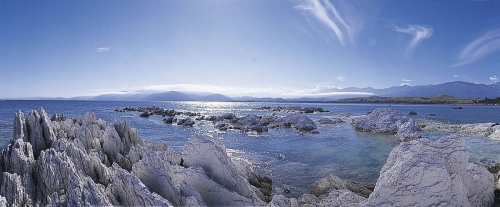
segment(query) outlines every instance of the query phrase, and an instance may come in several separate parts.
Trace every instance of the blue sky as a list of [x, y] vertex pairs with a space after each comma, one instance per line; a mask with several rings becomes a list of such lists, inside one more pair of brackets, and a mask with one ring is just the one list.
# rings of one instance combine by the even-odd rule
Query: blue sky
[[232, 96], [249, 95], [260, 97], [281, 97], [334, 95], [332, 88], [365, 87], [383, 88], [400, 85], [423, 85], [457, 81], [490, 84], [497, 82], [500, 75], [500, 1], [366, 1], [284, 0], [217, 0], [209, 1], [173, 0], [129, 1], [125, 0], [45, 1], [0, 0], [0, 98], [41, 97], [67, 97], [113, 93], [129, 93], [146, 90], [171, 91], [199, 91], [220, 93]]

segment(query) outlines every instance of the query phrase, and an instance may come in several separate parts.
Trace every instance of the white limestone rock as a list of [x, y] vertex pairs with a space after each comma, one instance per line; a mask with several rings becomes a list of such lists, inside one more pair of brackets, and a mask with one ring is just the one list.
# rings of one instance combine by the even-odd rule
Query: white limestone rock
[[249, 181], [239, 174], [236, 166], [226, 152], [226, 148], [221, 144], [214, 141], [206, 140], [198, 136], [194, 136], [185, 144], [182, 152], [183, 166], [187, 167], [200, 166], [204, 171], [211, 178], [217, 183], [223, 186], [229, 190], [234, 191], [244, 197], [248, 198], [257, 203], [261, 203], [264, 196], [258, 189], [250, 185]]
[[13, 128], [13, 139], [23, 139], [27, 132], [24, 115], [25, 114], [20, 111], [15, 113], [14, 123]]
[[[9, 173], [5, 171], [2, 176], [2, 184], [0, 187], [0, 193], [5, 200], [4, 207], [6, 203], [12, 206], [26, 206], [32, 204], [32, 196], [31, 198], [33, 192], [28, 192], [33, 189], [26, 189], [24, 186], [21, 175]], [[1, 204], [1, 199], [0, 202]]]
[[421, 136], [418, 132], [419, 128], [415, 124], [415, 122], [407, 117], [402, 115], [400, 111], [392, 109], [386, 108], [379, 108], [376, 109], [368, 115], [357, 117], [352, 120], [352, 124], [355, 129], [359, 131], [373, 132], [378, 133], [391, 133], [395, 134], [400, 140], [405, 141], [408, 139], [420, 138]]
[[363, 206], [365, 203], [367, 199], [346, 189], [341, 189], [339, 190], [335, 190], [329, 193], [327, 197], [323, 199], [318, 203], [313, 204], [312, 206], [336, 207], [348, 206], [350, 207]]
[[87, 154], [83, 145], [79, 139], [75, 139], [71, 142], [66, 139], [60, 139], [53, 143], [53, 148], [58, 152], [66, 154], [71, 160], [75, 167], [76, 172], [81, 176], [89, 176], [95, 183], [99, 183], [105, 186], [112, 182], [113, 176], [109, 169], [102, 161], [99, 154], [95, 150]]
[[489, 135], [489, 139], [490, 138], [494, 140], [500, 140], [500, 125], [494, 125], [492, 130], [493, 132]]
[[41, 151], [51, 147], [52, 142], [56, 139], [55, 132], [49, 117], [46, 113], [43, 108], [36, 110], [32, 110], [28, 116], [26, 123], [27, 133], [24, 137], [24, 141], [30, 142], [33, 147], [35, 158], [37, 158]]
[[125, 170], [120, 167], [116, 164], [113, 164], [113, 168], [115, 169], [116, 173], [115, 172], [114, 182], [107, 187], [106, 190], [108, 196], [113, 205], [134, 206], [174, 206], [168, 200], [149, 190], [137, 177], [129, 173]]
[[421, 138], [421, 134], [417, 132], [419, 131], [419, 129], [414, 120], [410, 119], [408, 121], [400, 125], [396, 134], [396, 138], [397, 136], [400, 140], [401, 141], [407, 141], [415, 139]]
[[272, 198], [271, 202], [266, 206], [271, 207], [298, 207], [299, 205], [298, 200], [295, 198], [288, 198], [283, 195], [274, 195]]
[[0, 197], [0, 207], [5, 207], [9, 204], [6, 199], [5, 197], [1, 196]]
[[[217, 182], [205, 172], [203, 168], [199, 166], [192, 166], [194, 167], [184, 168], [176, 167], [176, 172], [172, 175], [176, 181], [185, 181], [186, 184], [183, 189], [180, 190], [183, 192], [193, 192], [189, 189], [196, 189], [206, 205], [211, 206], [261, 206], [265, 203], [261, 201], [254, 201], [250, 198], [246, 197], [242, 195], [237, 192], [233, 191], [222, 185]], [[192, 186], [186, 189], [187, 186]]]
[[363, 197], [367, 198], [372, 192], [372, 190], [368, 189], [374, 187], [374, 185], [369, 183], [360, 183], [354, 182], [347, 180], [342, 179], [339, 177], [332, 174], [315, 182], [312, 189], [310, 193], [321, 199], [329, 196], [330, 192], [337, 190], [344, 190], [342, 189], [348, 190]]
[[499, 125], [496, 123], [483, 123], [461, 124], [451, 124], [439, 122], [426, 122], [421, 124], [423, 130], [428, 131], [444, 132], [453, 133], [458, 133], [464, 135], [474, 135], [489, 136], [493, 139], [498, 136], [496, 133], [500, 134], [497, 130]]
[[37, 200], [42, 202], [38, 205], [111, 205], [106, 196], [104, 185], [96, 184], [89, 176], [80, 176], [72, 160], [64, 153], [58, 152], [52, 148], [41, 152], [39, 159], [37, 161], [37, 169], [36, 173], [37, 177], [42, 178], [38, 180], [37, 187]]
[[178, 206], [182, 204], [182, 197], [179, 189], [175, 186], [174, 181], [171, 176], [169, 171], [170, 167], [170, 164], [159, 159], [155, 152], [151, 150], [144, 152], [143, 158], [132, 166], [132, 173], [138, 178], [147, 186], [149, 190], [156, 193], [166, 199], [174, 205]]
[[[15, 179], [19, 179], [18, 185], [17, 189], [22, 191], [26, 193], [21, 197], [24, 203], [30, 203], [34, 198], [35, 188], [35, 184], [33, 180], [33, 176], [34, 166], [35, 161], [32, 148], [30, 142], [25, 142], [21, 139], [15, 139], [8, 147], [2, 151], [3, 168], [3, 175], [1, 182], [14, 182], [14, 175], [21, 176]], [[6, 197], [8, 201], [15, 199], [15, 198], [10, 197], [14, 195], [13, 192], [3, 191], [5, 193], [0, 193], [2, 195]], [[6, 175], [11, 181], [3, 180]], [[14, 174], [12, 175], [8, 175], [9, 173]]]
[[[152, 144], [143, 142], [135, 129], [130, 128], [126, 122], [115, 121], [111, 126], [99, 119], [91, 112], [74, 119], [55, 117], [53, 121], [48, 121], [46, 112], [42, 109], [31, 112], [26, 121], [22, 112], [16, 113], [14, 122], [13, 139], [8, 147], [2, 151], [0, 158], [0, 205], [15, 206], [109, 206], [113, 205], [134, 206], [204, 206], [208, 205], [225, 206], [248, 206], [265, 205], [261, 198], [263, 194], [248, 181], [259, 183], [261, 178], [246, 165], [235, 164], [227, 154], [224, 146], [207, 140], [195, 139], [182, 150], [169, 148], [165, 143]], [[211, 160], [203, 160], [205, 155]], [[187, 169], [185, 164], [190, 164]], [[206, 173], [205, 169], [211, 172]]]
[[441, 138], [437, 142], [432, 142], [426, 139], [415, 140], [410, 142], [403, 142], [390, 153], [387, 162], [382, 168], [374, 191], [370, 196], [367, 202], [367, 206], [446, 206], [489, 206], [493, 201], [493, 175], [482, 167], [468, 163], [468, 153], [465, 147], [465, 140], [456, 135]]

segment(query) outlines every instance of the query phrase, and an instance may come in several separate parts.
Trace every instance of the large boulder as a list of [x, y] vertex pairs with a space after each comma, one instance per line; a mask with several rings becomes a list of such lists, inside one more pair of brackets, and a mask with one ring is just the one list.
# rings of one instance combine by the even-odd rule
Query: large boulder
[[359, 131], [373, 132], [378, 133], [390, 133], [395, 134], [402, 141], [406, 141], [412, 139], [420, 138], [421, 136], [418, 132], [419, 128], [415, 124], [415, 122], [407, 117], [402, 115], [400, 111], [392, 109], [386, 108], [378, 108], [369, 114], [364, 116], [357, 117], [352, 120], [352, 124], [355, 129]]
[[[204, 139], [198, 136], [194, 136], [188, 140], [184, 147], [182, 152], [183, 166], [190, 167], [198, 166], [202, 168], [205, 173], [217, 183], [223, 186], [229, 190], [233, 191], [244, 197], [248, 198], [257, 203], [264, 201], [264, 194], [255, 187], [250, 184], [248, 178], [245, 178], [244, 175], [240, 174], [241, 171], [226, 153], [226, 148], [221, 144], [217, 142]], [[251, 173], [252, 172], [248, 172], [244, 174]]]
[[435, 142], [425, 139], [421, 139], [402, 143], [393, 149], [388, 158], [387, 162], [382, 168], [373, 193], [370, 196], [367, 202], [370, 206], [381, 206], [385, 205], [392, 206], [490, 206], [493, 201], [493, 192], [494, 188], [493, 175], [488, 172], [486, 168], [468, 162], [469, 155], [465, 147], [465, 143], [464, 139], [456, 135], [441, 138]]
[[313, 121], [307, 116], [303, 114], [293, 114], [287, 116], [283, 118], [279, 118], [275, 119], [272, 125], [270, 125], [270, 128], [278, 128], [282, 127], [287, 128], [292, 128], [300, 132], [310, 132], [315, 133], [317, 128], [317, 127]]

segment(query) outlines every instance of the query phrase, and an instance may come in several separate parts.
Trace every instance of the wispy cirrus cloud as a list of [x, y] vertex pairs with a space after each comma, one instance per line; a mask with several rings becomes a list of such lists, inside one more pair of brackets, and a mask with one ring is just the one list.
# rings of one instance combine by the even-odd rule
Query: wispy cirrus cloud
[[110, 50], [110, 48], [108, 47], [98, 47], [96, 51], [99, 52], [106, 52]]
[[352, 10], [349, 12], [342, 12], [339, 6], [333, 5], [330, 1], [326, 0], [304, 0], [303, 4], [295, 6], [295, 9], [304, 11], [308, 14], [312, 15], [313, 17], [325, 26], [332, 32], [333, 32], [341, 45], [344, 46], [349, 42], [353, 43], [356, 30], [351, 21], [353, 18]]
[[338, 76], [334, 78], [339, 81], [343, 81], [347, 78], [343, 76]]
[[492, 30], [468, 44], [463, 48], [457, 58], [457, 62], [450, 66], [455, 67], [466, 65], [476, 61], [492, 53], [496, 52], [500, 50], [500, 29], [495, 29], [497, 30]]
[[409, 25], [403, 28], [395, 25], [391, 25], [392, 29], [397, 32], [406, 33], [412, 35], [412, 38], [408, 44], [407, 48], [406, 49], [406, 57], [409, 57], [413, 52], [418, 45], [419, 43], [428, 38], [431, 37], [434, 31], [430, 26], [424, 25]]

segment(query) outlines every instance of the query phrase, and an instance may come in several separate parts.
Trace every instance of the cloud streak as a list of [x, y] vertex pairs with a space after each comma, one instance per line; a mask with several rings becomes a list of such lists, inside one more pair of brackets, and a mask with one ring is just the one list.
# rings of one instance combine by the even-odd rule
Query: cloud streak
[[406, 51], [406, 56], [409, 57], [413, 52], [418, 45], [420, 43], [424, 40], [432, 36], [432, 35], [434, 31], [430, 26], [422, 25], [408, 25], [408, 26], [404, 28], [393, 25], [392, 28], [394, 31], [408, 34], [412, 35], [412, 38], [408, 44]]
[[305, 0], [303, 4], [293, 7], [298, 10], [302, 10], [311, 15], [335, 34], [336, 37], [341, 45], [344, 46], [349, 42], [353, 42], [355, 32], [353, 31], [352, 27], [347, 20], [348, 20], [349, 15], [344, 15], [339, 12], [339, 9], [327, 0]]
[[342, 76], [338, 76], [336, 77], [335, 78], [335, 79], [340, 81], [344, 81], [346, 77]]
[[106, 52], [110, 50], [110, 48], [108, 47], [98, 47], [97, 50], [97, 52]]
[[464, 47], [460, 53], [457, 58], [457, 62], [450, 67], [456, 67], [461, 66], [472, 63], [492, 53], [496, 52], [500, 50], [500, 29], [489, 31], [489, 32], [478, 38], [470, 43]]

